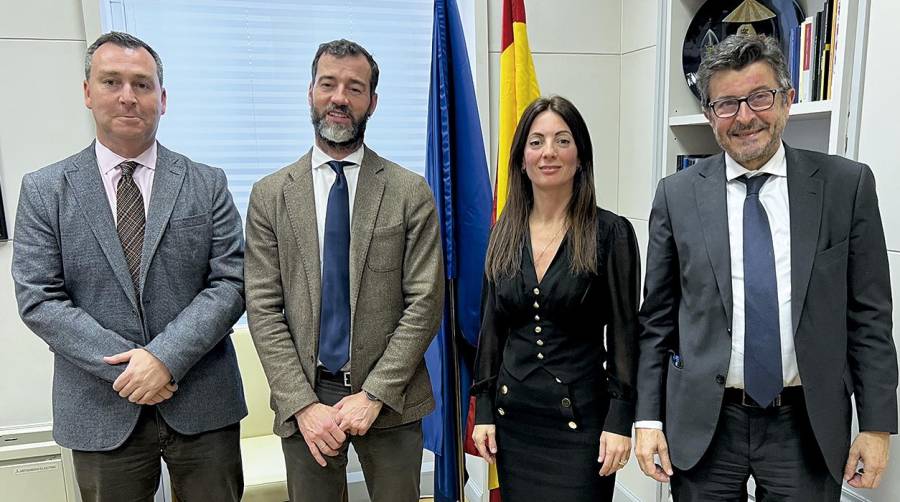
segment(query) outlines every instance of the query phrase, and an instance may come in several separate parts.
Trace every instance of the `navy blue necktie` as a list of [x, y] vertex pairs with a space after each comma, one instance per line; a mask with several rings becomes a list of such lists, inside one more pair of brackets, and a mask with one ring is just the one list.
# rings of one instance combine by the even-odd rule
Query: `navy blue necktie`
[[745, 320], [744, 349], [744, 383], [746, 393], [762, 407], [767, 407], [783, 389], [777, 286], [773, 242], [767, 215], [758, 194], [770, 175], [763, 174], [752, 177], [742, 176], [739, 180], [746, 184], [746, 196], [743, 208], [743, 248]]
[[319, 347], [319, 360], [328, 371], [337, 374], [349, 360], [350, 328], [350, 280], [349, 273], [350, 227], [349, 194], [347, 181], [343, 171], [344, 167], [354, 163], [331, 160], [328, 164], [336, 173], [336, 178], [330, 190], [327, 207], [323, 253], [323, 263]]

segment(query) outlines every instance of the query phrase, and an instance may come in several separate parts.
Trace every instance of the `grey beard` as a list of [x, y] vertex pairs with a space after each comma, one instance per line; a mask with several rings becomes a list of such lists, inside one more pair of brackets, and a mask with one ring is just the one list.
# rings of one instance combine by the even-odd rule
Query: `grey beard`
[[318, 125], [317, 130], [318, 134], [324, 139], [331, 142], [341, 144], [353, 140], [357, 129], [351, 125], [330, 124], [323, 120], [321, 120]]
[[369, 116], [367, 114], [356, 124], [351, 117], [351, 124], [347, 125], [328, 123], [325, 119], [324, 115], [320, 116], [316, 114], [315, 109], [311, 109], [311, 115], [312, 121], [316, 135], [332, 147], [338, 148], [353, 147], [358, 146], [361, 142], [363, 138]]

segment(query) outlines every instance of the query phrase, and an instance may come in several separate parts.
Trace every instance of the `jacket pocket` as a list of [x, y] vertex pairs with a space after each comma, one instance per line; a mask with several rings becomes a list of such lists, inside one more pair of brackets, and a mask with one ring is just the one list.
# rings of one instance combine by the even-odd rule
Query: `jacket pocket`
[[404, 224], [402, 223], [388, 227], [374, 228], [367, 259], [367, 267], [376, 272], [388, 272], [396, 270], [400, 268], [402, 264], [405, 248], [405, 239]]
[[849, 240], [845, 238], [845, 240], [832, 246], [827, 249], [817, 253], [814, 260], [814, 266], [819, 267], [827, 266], [833, 263], [842, 261], [846, 262], [847, 260], [849, 248]]
[[193, 227], [208, 223], [210, 220], [209, 213], [202, 214], [169, 220], [169, 229], [173, 230]]

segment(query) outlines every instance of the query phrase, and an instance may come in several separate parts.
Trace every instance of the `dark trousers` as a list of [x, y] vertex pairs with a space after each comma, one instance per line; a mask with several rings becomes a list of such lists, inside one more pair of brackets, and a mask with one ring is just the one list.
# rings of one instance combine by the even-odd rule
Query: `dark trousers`
[[840, 500], [841, 486], [829, 473], [810, 426], [805, 406], [797, 404], [765, 409], [726, 402], [721, 411], [716, 431], [709, 447], [697, 465], [688, 470], [676, 469], [670, 483], [675, 502], [700, 501], [747, 501], [746, 485], [751, 474], [756, 484], [756, 501], [799, 501], [822, 502]]
[[[374, 502], [410, 502], [419, 500], [419, 488], [423, 442], [421, 420], [407, 424], [383, 429], [370, 428], [365, 436], [349, 436], [340, 449], [338, 455], [333, 457], [325, 456], [327, 467], [320, 466], [312, 456], [300, 432], [282, 440], [286, 466], [289, 497], [292, 502], [346, 502], [348, 498], [346, 471], [349, 444], [352, 443], [360, 461], [370, 499]], [[316, 386], [316, 394], [322, 404], [333, 405], [351, 392], [348, 387], [329, 381], [319, 381]]]
[[159, 485], [161, 473], [161, 458], [166, 461], [174, 493], [179, 502], [210, 501], [239, 501], [243, 492], [243, 474], [240, 450], [240, 432], [239, 423], [220, 429], [194, 435], [180, 434], [167, 425], [154, 407], [146, 406], [142, 411], [135, 429], [122, 446], [110, 451], [73, 451], [76, 478], [83, 502], [137, 502], [152, 501]]

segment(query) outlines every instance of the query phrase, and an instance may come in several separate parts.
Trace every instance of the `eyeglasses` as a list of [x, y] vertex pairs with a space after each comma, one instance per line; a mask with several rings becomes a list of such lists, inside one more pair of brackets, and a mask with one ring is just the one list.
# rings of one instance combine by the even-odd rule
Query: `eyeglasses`
[[742, 102], [746, 102], [747, 106], [752, 110], [758, 112], [768, 110], [774, 106], [776, 93], [783, 92], [783, 89], [767, 89], [754, 92], [743, 98], [724, 98], [711, 102], [707, 105], [718, 118], [730, 118], [738, 114]]

